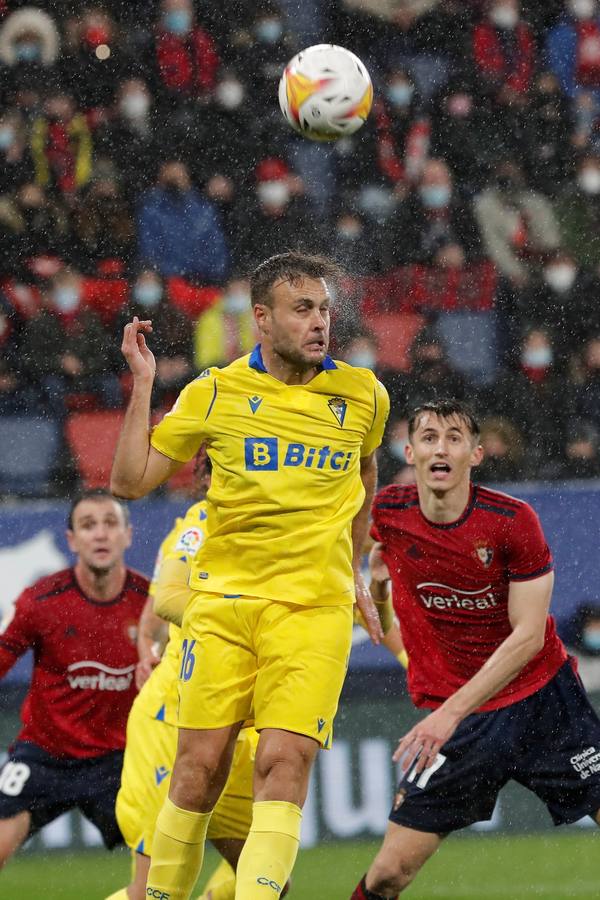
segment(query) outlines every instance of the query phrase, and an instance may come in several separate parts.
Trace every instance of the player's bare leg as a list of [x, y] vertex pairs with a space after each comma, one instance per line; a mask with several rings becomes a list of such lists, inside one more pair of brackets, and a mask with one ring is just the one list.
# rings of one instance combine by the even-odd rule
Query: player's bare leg
[[24, 842], [28, 836], [31, 819], [31, 814], [27, 811], [23, 811], [10, 818], [0, 820], [0, 868], [4, 866], [5, 864]]
[[158, 816], [146, 889], [165, 893], [173, 900], [188, 900], [201, 870], [206, 836], [212, 810], [224, 788], [231, 765], [235, 744], [242, 723], [227, 727], [207, 730], [179, 729], [177, 752], [168, 797]]
[[379, 897], [390, 898], [395, 897], [409, 885], [424, 864], [438, 849], [444, 836], [415, 830], [389, 822], [382, 846], [368, 871], [363, 883], [368, 893], [359, 893], [360, 887], [354, 895], [358, 897], [374, 895]]
[[261, 732], [256, 754], [254, 777], [254, 801], [278, 800], [287, 801], [302, 807], [306, 798], [310, 773], [319, 745], [313, 738], [283, 730], [265, 728]]

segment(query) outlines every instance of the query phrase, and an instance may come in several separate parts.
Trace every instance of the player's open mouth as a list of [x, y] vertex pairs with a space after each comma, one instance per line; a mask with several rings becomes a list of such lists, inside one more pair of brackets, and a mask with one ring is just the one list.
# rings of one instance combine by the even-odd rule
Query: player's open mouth
[[430, 467], [430, 472], [437, 478], [443, 478], [448, 475], [451, 471], [451, 467], [447, 463], [439, 462], [435, 462]]
[[318, 350], [320, 351], [324, 349], [325, 345], [324, 341], [314, 341], [310, 342], [306, 345], [309, 350]]

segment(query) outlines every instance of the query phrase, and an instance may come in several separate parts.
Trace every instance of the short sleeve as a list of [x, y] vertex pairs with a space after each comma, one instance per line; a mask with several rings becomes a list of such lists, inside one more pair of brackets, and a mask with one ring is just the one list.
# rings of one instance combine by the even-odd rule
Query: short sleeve
[[379, 498], [379, 494], [376, 494], [371, 509], [371, 520], [370, 531], [369, 531], [371, 538], [378, 543], [383, 543], [379, 528], [378, 517], [378, 508], [377, 506]]
[[7, 671], [17, 659], [33, 646], [37, 634], [31, 613], [31, 600], [26, 592], [19, 597], [15, 603], [8, 608], [0, 624], [0, 651], [6, 651], [0, 655], [0, 677]]
[[507, 566], [509, 581], [521, 581], [530, 580], [540, 577], [553, 569], [553, 559], [545, 538], [538, 516], [529, 505], [523, 504], [516, 517], [511, 524], [508, 541], [508, 555]]
[[191, 459], [197, 452], [209, 433], [207, 423], [208, 418], [217, 394], [217, 379], [211, 369], [201, 375], [182, 390], [173, 407], [153, 430], [151, 436], [151, 445], [162, 454], [176, 461], [185, 462]]
[[384, 385], [379, 381], [375, 379], [373, 390], [373, 418], [370, 430], [366, 435], [361, 448], [361, 457], [369, 456], [381, 444], [385, 427], [389, 413], [390, 407], [389, 395]]

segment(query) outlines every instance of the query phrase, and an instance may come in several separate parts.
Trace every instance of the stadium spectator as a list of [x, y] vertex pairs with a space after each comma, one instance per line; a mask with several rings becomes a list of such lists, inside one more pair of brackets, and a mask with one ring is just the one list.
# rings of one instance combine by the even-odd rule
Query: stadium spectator
[[210, 34], [196, 23], [194, 8], [190, 0], [161, 0], [154, 48], [159, 98], [166, 109], [172, 109], [172, 103], [207, 99], [215, 85], [217, 72], [220, 61], [217, 49]]
[[[10, 749], [1, 775], [5, 789], [0, 794], [0, 865], [4, 864], [27, 838], [71, 808], [77, 808], [99, 828], [106, 846], [111, 848], [123, 841], [113, 812], [122, 766], [127, 716], [135, 695], [134, 672], [137, 661], [136, 626], [147, 597], [148, 579], [126, 567], [123, 556], [132, 539], [126, 508], [103, 489], [81, 494], [72, 504], [68, 518], [67, 541], [76, 558], [74, 566], [43, 578], [21, 593], [5, 623], [0, 641], [0, 676], [5, 674], [26, 651], [35, 649], [32, 680], [22, 711], [22, 728]], [[5, 790], [9, 780], [14, 789]]]
[[406, 416], [392, 416], [388, 424], [383, 444], [378, 459], [378, 482], [380, 486], [393, 483], [398, 483], [397, 478], [402, 475], [407, 467], [406, 447], [408, 442], [408, 420]]
[[521, 341], [517, 368], [500, 375], [494, 385], [483, 391], [482, 405], [492, 414], [498, 415], [518, 424], [527, 441], [527, 463], [529, 471], [541, 473], [547, 465], [551, 473], [562, 451], [564, 440], [565, 415], [564, 400], [564, 382], [556, 367], [555, 354], [550, 334], [547, 330], [532, 328], [524, 334]]
[[132, 320], [133, 316], [137, 316], [142, 320], [151, 319], [153, 328], [153, 350], [156, 362], [156, 378], [152, 401], [153, 408], [157, 408], [173, 402], [179, 392], [193, 376], [193, 365], [192, 323], [185, 315], [168, 301], [162, 280], [157, 272], [147, 269], [139, 272], [132, 286], [131, 295], [128, 305], [115, 322], [114, 330], [117, 334], [121, 333], [126, 323]]
[[[351, 633], [352, 611], [341, 590], [328, 587], [330, 578], [342, 578], [376, 641], [382, 634], [378, 616], [357, 568], [366, 536], [367, 500], [376, 479], [375, 451], [381, 440], [388, 409], [387, 394], [372, 373], [329, 362], [329, 296], [327, 284], [337, 270], [327, 259], [286, 252], [266, 260], [251, 276], [253, 311], [261, 341], [250, 358], [242, 358], [222, 370], [209, 370], [181, 393], [176, 406], [153, 431], [151, 446], [146, 421], [155, 367], [143, 336], [149, 327], [136, 320], [125, 328], [122, 348], [136, 382], [115, 457], [111, 483], [120, 494], [141, 498], [175, 471], [206, 442], [213, 467], [213, 484], [219, 483], [219, 527], [210, 532], [194, 561], [190, 585], [193, 590], [217, 587], [230, 594], [226, 581], [254, 601], [238, 605], [233, 597], [206, 605], [197, 593], [186, 607], [183, 628], [185, 653], [202, 618], [208, 612], [206, 639], [199, 634], [204, 658], [210, 645], [215, 664], [185, 667], [179, 714], [179, 742], [169, 796], [158, 817], [147, 890], [188, 895], [200, 870], [210, 814], [226, 778], [239, 725], [253, 708], [257, 731], [268, 721], [259, 739], [255, 765], [253, 822], [237, 868], [237, 894], [250, 897], [265, 872], [279, 895], [294, 865], [300, 835], [301, 811], [315, 754], [327, 737], [342, 686]], [[281, 467], [282, 487], [266, 489], [257, 473], [265, 464], [275, 471], [275, 449], [292, 424], [294, 442], [320, 440], [322, 469], [293, 465]], [[356, 423], [354, 464], [330, 478], [322, 471], [346, 416], [348, 402], [369, 412]], [[267, 441], [247, 439], [245, 452], [237, 436], [263, 414], [268, 407], [275, 436]], [[286, 700], [291, 678], [294, 689], [314, 708], [297, 718]], [[271, 578], [265, 576], [273, 549], [272, 529], [286, 544]], [[313, 379], [327, 378], [328, 404], [313, 404]], [[309, 555], [325, 577], [309, 581], [293, 574], [306, 569]], [[246, 509], [255, 508], [251, 541], [238, 507], [242, 495]], [[205, 691], [223, 698], [219, 704], [198, 700]], [[215, 623], [220, 616], [234, 624], [223, 629]], [[333, 453], [329, 465], [335, 474], [340, 461]], [[239, 687], [224, 694], [221, 687], [226, 681]], [[212, 488], [208, 495], [210, 523], [213, 515]], [[321, 598], [330, 597], [335, 605], [323, 606]], [[227, 544], [237, 557], [234, 569]], [[315, 655], [314, 642], [317, 632], [319, 649]], [[285, 613], [279, 601], [285, 594]]]
[[23, 120], [18, 111], [10, 108], [0, 115], [0, 195], [13, 191], [33, 178], [33, 163], [29, 151], [26, 132]]
[[600, 430], [594, 425], [584, 420], [575, 420], [567, 423], [562, 464], [557, 475], [562, 479], [600, 478], [600, 458], [599, 454]]
[[551, 72], [542, 72], [536, 77], [531, 93], [531, 101], [519, 134], [519, 154], [523, 160], [523, 164], [527, 179], [532, 188], [554, 198], [572, 176], [574, 153], [572, 135], [574, 127], [573, 118], [569, 105], [561, 91], [558, 81]]
[[240, 73], [251, 73], [252, 101], [256, 109], [261, 109], [269, 119], [269, 111], [274, 111], [277, 105], [277, 100], [275, 86], [278, 82], [284, 67], [296, 50], [292, 36], [288, 30], [287, 21], [277, 2], [270, 0], [259, 0], [249, 6], [249, 19], [246, 27], [240, 27], [238, 23], [234, 23], [230, 33], [230, 43], [236, 47], [235, 65]]
[[255, 186], [252, 198], [246, 203], [241, 199], [237, 212], [237, 221], [235, 226], [234, 267], [237, 271], [251, 271], [263, 256], [273, 255], [279, 247], [321, 249], [323, 234], [319, 225], [311, 214], [307, 203], [302, 195], [303, 185], [284, 160], [274, 157], [270, 157], [261, 160], [255, 168], [254, 177]]
[[2, 80], [0, 88], [0, 96], [6, 99], [11, 98], [19, 88], [42, 84], [52, 73], [59, 57], [60, 39], [55, 21], [46, 11], [32, 7], [25, 7], [12, 12], [4, 19], [0, 28], [0, 76]]
[[123, 400], [117, 374], [118, 362], [113, 343], [94, 312], [82, 307], [82, 282], [80, 274], [67, 268], [57, 273], [44, 294], [44, 305], [38, 314], [26, 322], [23, 332], [20, 352], [24, 371], [32, 388], [40, 394], [49, 415], [59, 420], [65, 419], [67, 398], [90, 394], [96, 404], [109, 408], [118, 408]]
[[67, 36], [66, 51], [60, 58], [60, 78], [63, 85], [71, 90], [78, 108], [88, 113], [88, 118], [95, 123], [113, 103], [115, 88], [119, 81], [122, 71], [126, 71], [128, 60], [127, 46], [119, 34], [114, 19], [105, 7], [93, 5], [66, 20], [65, 27]]
[[492, 816], [499, 791], [512, 778], [530, 789], [547, 805], [555, 824], [573, 822], [588, 814], [600, 825], [600, 772], [592, 765], [584, 777], [572, 759], [583, 760], [600, 739], [600, 722], [585, 693], [548, 612], [553, 588], [552, 558], [536, 514], [525, 502], [471, 483], [471, 472], [482, 459], [478, 425], [467, 407], [454, 401], [427, 404], [411, 414], [408, 459], [415, 464], [417, 487], [387, 487], [376, 495], [373, 506], [371, 590], [376, 601], [387, 594], [391, 578], [395, 608], [409, 660], [408, 684], [413, 702], [427, 714], [401, 738], [393, 757], [402, 770], [383, 846], [352, 895], [353, 900], [379, 900], [403, 892], [448, 833]]
[[558, 78], [563, 92], [567, 98], [574, 99], [583, 93], [592, 95], [594, 107], [597, 114], [600, 101], [600, 14], [595, 0], [564, 0], [564, 14], [560, 21], [548, 30], [546, 41], [546, 55], [549, 66]]
[[522, 287], [528, 282], [535, 264], [540, 262], [544, 255], [558, 248], [560, 241], [558, 226], [550, 203], [543, 195], [529, 188], [521, 167], [514, 159], [499, 162], [495, 172], [495, 182], [476, 195], [474, 208], [487, 254], [497, 267], [500, 275], [516, 288]]
[[555, 204], [555, 210], [559, 223], [562, 245], [582, 267], [600, 272], [600, 155], [586, 153], [582, 156], [577, 165], [575, 183], [570, 182], [565, 185]]
[[256, 342], [256, 335], [250, 301], [250, 287], [247, 278], [233, 277], [225, 283], [221, 296], [204, 312], [200, 314], [194, 326], [194, 357], [196, 370], [202, 371], [211, 366], [220, 366], [227, 365], [240, 355], [250, 352]]
[[81, 267], [90, 274], [96, 273], [99, 263], [108, 260], [117, 260], [128, 271], [135, 252], [135, 229], [133, 217], [127, 203], [121, 194], [120, 185], [115, 176], [115, 169], [111, 164], [104, 173], [98, 166], [95, 175], [73, 211], [73, 234], [78, 241], [81, 254]]
[[137, 202], [142, 192], [155, 181], [162, 152], [161, 139], [163, 132], [155, 114], [153, 98], [144, 79], [137, 77], [124, 79], [118, 86], [112, 113], [99, 126], [95, 136], [95, 150], [97, 158], [108, 157], [118, 169], [124, 195], [130, 203]]
[[51, 91], [44, 101], [43, 112], [34, 119], [31, 130], [31, 147], [35, 168], [35, 181], [45, 188], [59, 192], [69, 199], [90, 180], [92, 169], [93, 144], [90, 130], [84, 116], [78, 112], [72, 95], [65, 90]]
[[23, 325], [23, 319], [11, 303], [0, 293], [0, 414], [25, 413], [34, 413], [35, 405], [28, 394], [20, 363], [20, 342]]
[[564, 629], [567, 634], [565, 638], [567, 649], [577, 660], [578, 672], [586, 691], [600, 691], [600, 604], [592, 599], [578, 604]]
[[350, 275], [365, 275], [374, 273], [378, 271], [379, 254], [376, 242], [372, 240], [364, 216], [360, 214], [352, 204], [348, 203], [340, 208], [334, 217], [333, 226], [333, 231], [329, 248], [333, 257], [338, 261]]
[[140, 264], [155, 269], [164, 277], [179, 275], [207, 283], [219, 281], [226, 277], [229, 264], [229, 254], [225, 237], [212, 204], [201, 196], [192, 185], [187, 167], [179, 161], [168, 161], [161, 166], [156, 186], [142, 194], [138, 214], [138, 253]]
[[473, 479], [479, 483], [489, 483], [493, 484], [509, 481], [516, 481], [523, 477], [523, 460], [524, 454], [523, 439], [514, 423], [507, 419], [500, 417], [488, 417], [482, 420], [481, 429], [481, 445], [483, 449], [483, 460], [473, 472]]
[[407, 411], [424, 402], [423, 397], [440, 398], [450, 396], [462, 398], [466, 395], [467, 384], [463, 376], [451, 365], [444, 347], [432, 329], [425, 329], [417, 338], [411, 347], [410, 354], [411, 365], [410, 372], [399, 381], [394, 391], [395, 407]]
[[600, 336], [596, 334], [588, 339], [582, 350], [583, 364], [580, 377], [573, 379], [574, 383], [569, 405], [572, 414], [592, 423], [600, 430]]
[[0, 268], [9, 274], [17, 276], [26, 281], [32, 281], [36, 266], [43, 257], [53, 257], [57, 260], [66, 259], [72, 251], [71, 232], [69, 215], [60, 198], [50, 198], [45, 190], [37, 183], [26, 183], [15, 193], [0, 197], [0, 222], [3, 226], [0, 232]]
[[385, 271], [398, 266], [416, 263], [431, 265], [436, 264], [438, 254], [451, 248], [459, 267], [481, 256], [481, 242], [469, 202], [461, 198], [453, 183], [452, 177], [446, 162], [441, 159], [430, 159], [425, 164], [416, 188], [397, 206], [388, 219], [382, 237], [382, 265]]

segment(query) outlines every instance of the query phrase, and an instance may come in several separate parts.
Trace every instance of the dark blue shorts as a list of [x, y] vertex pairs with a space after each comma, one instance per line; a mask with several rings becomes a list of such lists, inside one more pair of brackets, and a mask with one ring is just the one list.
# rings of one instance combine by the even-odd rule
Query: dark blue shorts
[[458, 727], [454, 735], [442, 748], [435, 763], [418, 776], [410, 773], [400, 783], [389, 819], [394, 823], [418, 830], [443, 834], [491, 818], [500, 789], [511, 779], [530, 789], [546, 804], [555, 825], [573, 822], [587, 815], [595, 815], [600, 808], [600, 722], [570, 662], [566, 662], [552, 680], [536, 693], [510, 706], [494, 711], [469, 715]]
[[77, 808], [100, 830], [107, 849], [124, 842], [115, 818], [115, 802], [120, 783], [123, 758], [123, 752], [116, 751], [94, 759], [77, 760], [54, 757], [38, 746], [29, 742], [17, 742], [8, 750], [8, 758], [0, 772], [0, 819], [10, 818], [23, 811], [28, 811], [31, 815], [30, 836], [67, 811]]

